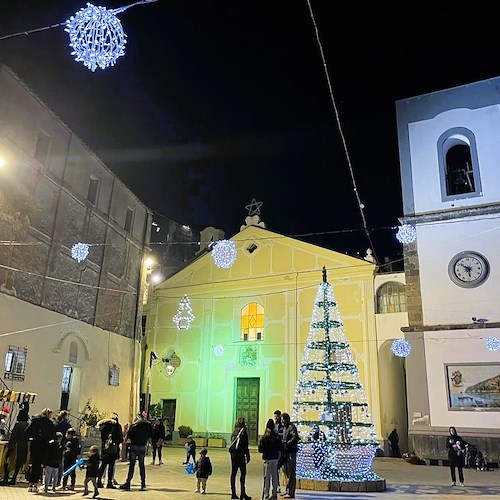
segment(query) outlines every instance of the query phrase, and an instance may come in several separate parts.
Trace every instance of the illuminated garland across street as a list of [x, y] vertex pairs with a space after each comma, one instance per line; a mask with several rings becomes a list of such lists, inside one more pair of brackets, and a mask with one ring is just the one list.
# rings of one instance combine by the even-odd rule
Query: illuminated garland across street
[[344, 332], [342, 319], [331, 286], [326, 279], [326, 269], [323, 267], [323, 283], [319, 286], [314, 305], [308, 338], [296, 385], [291, 417], [297, 428], [301, 439], [297, 455], [297, 478], [327, 481], [371, 481], [380, 479], [371, 469], [373, 459], [379, 443], [376, 438], [375, 430], [368, 411], [368, 406], [351, 349]]

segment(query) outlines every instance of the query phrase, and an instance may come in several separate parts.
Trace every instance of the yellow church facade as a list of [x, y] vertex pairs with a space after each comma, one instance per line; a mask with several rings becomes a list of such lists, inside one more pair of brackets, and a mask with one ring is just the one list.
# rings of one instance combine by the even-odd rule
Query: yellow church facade
[[[272, 232], [264, 228], [250, 225], [245, 227], [231, 239], [237, 250], [236, 260], [230, 268], [219, 268], [215, 264], [210, 251], [202, 254], [189, 265], [156, 287], [148, 298], [145, 338], [147, 360], [142, 391], [149, 393], [151, 404], [161, 403], [175, 439], [179, 425], [190, 426], [195, 435], [229, 437], [237, 417], [244, 416], [248, 423], [250, 439], [255, 443], [275, 409], [290, 413], [300, 366], [309, 331], [315, 296], [322, 281], [322, 268], [326, 268], [328, 281], [332, 286], [364, 388], [378, 440], [382, 440], [386, 431], [381, 429], [381, 407], [379, 385], [378, 348], [375, 315], [374, 281], [376, 266], [371, 262], [339, 253]], [[173, 320], [185, 296], [193, 316], [183, 323]]]

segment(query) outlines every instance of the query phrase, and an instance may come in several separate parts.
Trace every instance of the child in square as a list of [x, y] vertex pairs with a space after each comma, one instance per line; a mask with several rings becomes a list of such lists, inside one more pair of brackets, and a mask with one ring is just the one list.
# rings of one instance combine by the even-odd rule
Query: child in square
[[196, 475], [197, 481], [197, 486], [194, 492], [204, 494], [206, 493], [206, 486], [208, 478], [212, 473], [212, 465], [210, 459], [207, 454], [207, 449], [203, 448], [199, 453], [199, 457], [196, 463], [195, 468]]
[[62, 464], [62, 460], [63, 452], [61, 444], [62, 438], [62, 433], [57, 432], [55, 438], [49, 441], [45, 463], [45, 471], [44, 490], [46, 494], [50, 488], [55, 492], [58, 482], [59, 470]]
[[86, 464], [86, 476], [84, 482], [84, 491], [83, 495], [89, 495], [88, 483], [91, 482], [94, 487], [94, 493], [92, 498], [98, 498], [99, 492], [97, 486], [97, 481], [99, 474], [100, 457], [98, 448], [95, 444], [89, 447], [89, 455]]
[[[66, 443], [63, 455], [63, 470], [66, 471], [70, 469], [76, 462], [81, 452], [81, 444], [79, 439], [76, 435], [76, 430], [73, 428], [69, 428], [66, 433]], [[63, 489], [74, 490], [76, 481], [76, 470], [74, 469], [69, 474], [64, 476], [62, 482]], [[71, 480], [70, 486], [67, 486], [68, 482], [69, 477]]]

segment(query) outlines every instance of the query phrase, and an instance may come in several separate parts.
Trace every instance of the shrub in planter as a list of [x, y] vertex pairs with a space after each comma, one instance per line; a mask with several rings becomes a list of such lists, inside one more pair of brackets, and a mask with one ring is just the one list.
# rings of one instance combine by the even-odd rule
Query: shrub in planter
[[182, 425], [178, 427], [179, 435], [180, 438], [187, 438], [188, 436], [193, 434], [193, 431], [191, 427]]

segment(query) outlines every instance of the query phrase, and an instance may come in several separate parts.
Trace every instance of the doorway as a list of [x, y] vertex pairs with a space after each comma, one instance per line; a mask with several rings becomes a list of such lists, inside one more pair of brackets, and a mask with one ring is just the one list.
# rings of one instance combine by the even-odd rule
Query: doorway
[[67, 365], [63, 365], [62, 380], [61, 393], [60, 406], [60, 410], [68, 410], [70, 395], [71, 386], [73, 371], [73, 367]]
[[258, 427], [260, 382], [260, 378], [236, 378], [236, 389], [235, 420], [240, 417], [244, 417], [246, 421], [249, 438], [249, 442], [255, 445], [258, 441]]
[[162, 399], [163, 411], [163, 418], [166, 430], [166, 441], [172, 441], [173, 433], [175, 429], [176, 399]]

